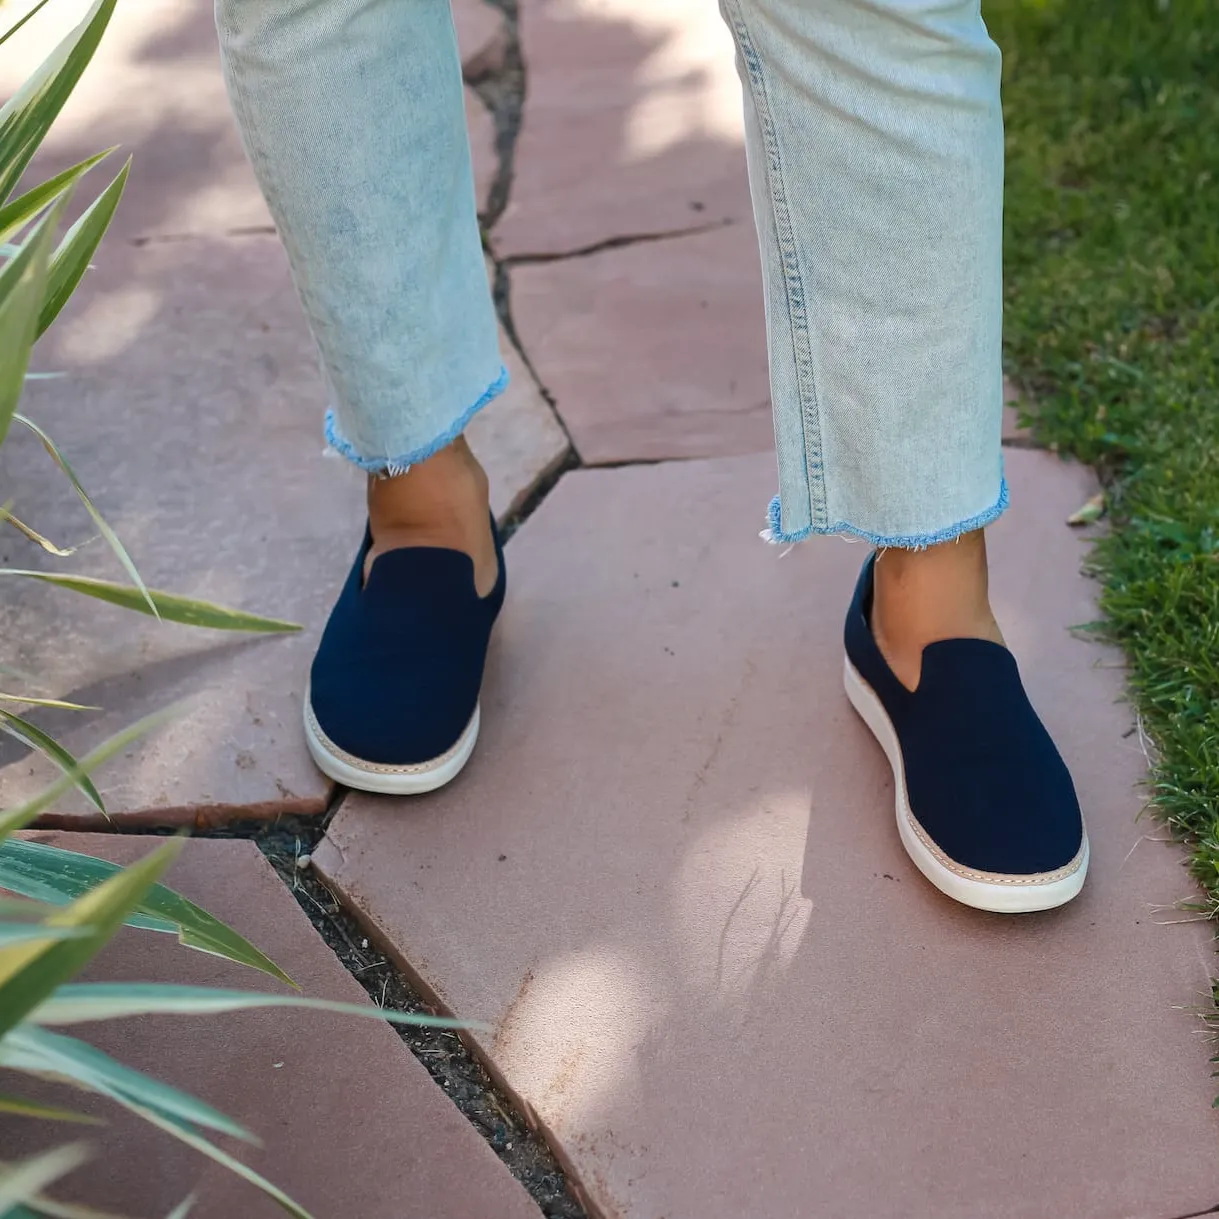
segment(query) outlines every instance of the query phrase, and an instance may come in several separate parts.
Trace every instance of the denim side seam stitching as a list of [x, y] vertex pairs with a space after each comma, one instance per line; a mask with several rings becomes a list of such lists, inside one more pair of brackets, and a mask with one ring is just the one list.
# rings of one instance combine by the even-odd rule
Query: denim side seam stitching
[[444, 432], [428, 443], [399, 457], [377, 458], [364, 458], [349, 441], [338, 432], [334, 408], [327, 410], [325, 418], [325, 436], [328, 447], [366, 472], [376, 475], [393, 476], [405, 473], [412, 465], [422, 462], [454, 442], [478, 413], [505, 390], [509, 382], [507, 366], [501, 365], [499, 373], [473, 405], [466, 409]]
[[803, 541], [811, 536], [837, 535], [866, 542], [874, 547], [913, 550], [920, 551], [939, 544], [952, 542], [966, 534], [984, 528], [992, 523], [1005, 512], [1009, 505], [1009, 488], [1005, 478], [1001, 478], [999, 497], [993, 505], [972, 517], [951, 526], [924, 534], [884, 535], [864, 530], [845, 522], [813, 526], [791, 533], [780, 532], [780, 507], [778, 495], [771, 500], [768, 511], [769, 529], [763, 536], [770, 541], [782, 544], [792, 544]]
[[797, 247], [793, 237], [784, 171], [761, 63], [737, 0], [723, 0], [732, 13], [732, 24], [748, 74], [766, 150], [767, 186], [782, 264], [796, 367], [807, 486], [812, 532], [823, 528], [827, 512], [819, 405], [809, 333], [806, 298]]

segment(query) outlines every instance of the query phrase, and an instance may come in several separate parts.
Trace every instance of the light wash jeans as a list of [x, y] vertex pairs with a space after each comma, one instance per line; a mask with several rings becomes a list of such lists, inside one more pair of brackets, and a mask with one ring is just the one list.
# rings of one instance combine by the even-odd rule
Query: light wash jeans
[[[837, 532], [886, 546], [919, 547], [945, 541], [992, 521], [1007, 506], [1001, 454], [1001, 224], [1003, 164], [999, 51], [987, 34], [977, 0], [720, 0], [735, 39], [745, 99], [746, 150], [762, 260], [780, 494], [770, 506], [770, 537], [778, 542]], [[326, 430], [330, 445], [369, 472], [397, 472], [448, 444], [506, 384], [477, 225], [458, 50], [447, 0], [216, 0], [224, 69], [239, 127], [284, 243], [334, 398]]]

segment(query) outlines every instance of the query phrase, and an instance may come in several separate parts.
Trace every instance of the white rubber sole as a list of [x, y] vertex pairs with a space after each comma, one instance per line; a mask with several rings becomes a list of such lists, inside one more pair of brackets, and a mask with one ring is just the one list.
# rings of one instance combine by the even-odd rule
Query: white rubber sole
[[353, 789], [372, 793], [392, 795], [418, 795], [437, 790], [452, 781], [468, 762], [478, 738], [480, 723], [480, 709], [477, 705], [469, 723], [454, 746], [440, 757], [420, 764], [397, 766], [367, 762], [339, 748], [322, 731], [312, 710], [307, 690], [304, 705], [304, 726], [307, 745], [314, 762], [323, 773], [336, 782]]
[[884, 750], [894, 774], [897, 825], [903, 846], [915, 865], [934, 886], [951, 898], [970, 907], [998, 913], [1025, 913], [1056, 908], [1075, 898], [1082, 888], [1088, 867], [1089, 849], [1086, 831], [1077, 857], [1056, 872], [1029, 875], [991, 873], [968, 869], [945, 856], [911, 813], [904, 776], [904, 767], [896, 731], [876, 694], [847, 658], [844, 667], [844, 685], [849, 700]]

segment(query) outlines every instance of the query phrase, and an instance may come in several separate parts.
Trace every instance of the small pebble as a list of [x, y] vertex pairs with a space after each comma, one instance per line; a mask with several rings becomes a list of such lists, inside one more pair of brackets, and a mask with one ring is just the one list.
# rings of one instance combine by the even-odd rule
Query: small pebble
[[305, 853], [298, 856], [296, 859], [295, 865], [298, 870], [303, 870], [308, 869], [311, 865], [311, 854]]

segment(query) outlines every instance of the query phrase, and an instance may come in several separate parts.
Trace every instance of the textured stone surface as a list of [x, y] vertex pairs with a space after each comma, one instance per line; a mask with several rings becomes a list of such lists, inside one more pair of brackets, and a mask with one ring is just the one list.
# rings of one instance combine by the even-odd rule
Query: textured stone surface
[[[537, 1207], [389, 1027], [378, 1021], [302, 1011], [268, 1010], [213, 1017], [146, 1017], [71, 1030], [125, 1063], [193, 1093], [250, 1128], [263, 1140], [261, 1149], [220, 1142], [322, 1219], [540, 1219]], [[102, 1115], [108, 1126], [71, 1132], [93, 1144], [96, 1157], [60, 1188], [58, 1194], [126, 1214], [165, 1215], [190, 1192], [199, 1192], [194, 1219], [270, 1219], [283, 1213], [273, 1202], [200, 1155], [105, 1102], [47, 1088], [56, 1103]], [[194, 840], [169, 875], [168, 883], [234, 926], [289, 973], [307, 996], [364, 1005], [369, 999], [319, 936], [252, 842]], [[140, 980], [282, 992], [288, 989], [263, 975], [178, 946], [174, 937], [125, 930], [90, 969], [90, 981]], [[126, 864], [146, 854], [164, 840], [100, 835], [36, 834], [36, 838]], [[64, 1142], [65, 1128], [0, 1116], [0, 1141], [8, 1158]]]
[[451, 6], [461, 59], [464, 63], [485, 50], [491, 42], [502, 35], [505, 25], [502, 13], [484, 0], [451, 0]]
[[[220, 71], [211, 0], [141, 0], [135, 4], [119, 4], [99, 49], [48, 138], [36, 167], [47, 174], [117, 143], [121, 155], [135, 154], [129, 183], [111, 233], [124, 238], [194, 234], [214, 236], [253, 229], [269, 230], [271, 222], [232, 121]], [[7, 94], [88, 8], [88, 0], [62, 0], [45, 9], [0, 51], [0, 89]]]
[[1190, 1006], [1206, 1001], [1210, 928], [1184, 924], [1170, 905], [1193, 892], [1180, 858], [1139, 815], [1144, 765], [1114, 654], [1067, 631], [1094, 616], [1093, 586], [1076, 573], [1085, 548], [1062, 520], [1088, 495], [1090, 477], [1044, 453], [1015, 449], [1007, 454], [1015, 507], [992, 532], [995, 604], [1033, 696], [1074, 770], [1093, 838], [1093, 871], [1082, 897], [1061, 912], [1004, 919], [954, 905], [930, 887], [904, 856], [894, 829], [890, 771], [841, 692], [840, 619], [865, 550], [833, 539], [782, 557], [757, 542], [757, 520], [775, 479], [769, 456], [569, 474], [508, 546], [512, 588], [484, 698], [483, 740], [469, 768], [451, 788], [411, 804], [355, 797], [344, 805], [315, 860], [448, 1005], [495, 1021], [481, 1050], [556, 1142], [601, 1216], [679, 1219], [785, 1219], [804, 1214], [899, 1219], [1039, 1219], [1052, 1215], [1157, 1219], [1203, 1211], [1219, 1196], [1207, 1042]]
[[550, 475], [566, 458], [570, 447], [565, 434], [553, 411], [542, 397], [531, 375], [506, 336], [501, 333], [500, 346], [511, 378], [504, 393], [481, 411], [468, 426], [466, 434], [473, 449], [487, 470], [490, 482], [491, 507], [501, 522], [520, 508], [540, 482]]
[[[324, 401], [313, 352], [279, 246], [273, 236], [242, 239], [157, 243], [134, 249], [112, 242], [79, 295], [35, 354], [35, 366], [67, 375], [29, 385], [24, 408], [57, 439], [92, 497], [125, 543], [148, 585], [301, 622], [307, 630], [293, 637], [231, 636], [166, 625], [43, 585], [11, 585], [0, 609], [6, 663], [39, 676], [39, 692], [105, 708], [97, 713], [48, 712], [39, 719], [74, 749], [84, 749], [135, 718], [182, 698], [189, 700], [179, 716], [108, 765], [97, 780], [113, 810], [272, 803], [319, 812], [329, 787], [309, 761], [301, 738], [299, 704], [311, 652], [334, 594], [359, 543], [363, 517], [363, 481], [345, 462], [324, 459], [320, 423]], [[73, 493], [32, 439], [17, 432], [0, 452], [4, 484], [18, 514], [62, 545], [81, 543], [96, 533]], [[55, 560], [10, 531], [0, 547], [8, 561], [123, 579], [123, 571], [99, 540], [67, 560]], [[0, 789], [8, 800], [25, 793], [51, 773], [10, 742], [0, 748]]]
[[633, 245], [575, 259], [512, 268], [512, 315], [522, 342], [585, 461], [591, 464], [684, 457], [726, 456], [767, 450], [773, 445], [759, 258], [752, 224], [742, 223], [694, 236]]
[[467, 88], [465, 92], [465, 103], [467, 126], [474, 176], [477, 207], [480, 214], [485, 213], [498, 167], [495, 145], [494, 117], [473, 91]]
[[734, 68], [732, 42], [714, 4], [697, 0], [521, 0], [519, 30], [529, 82], [515, 162], [515, 179], [510, 203], [493, 236], [497, 252], [505, 254], [569, 252], [612, 237], [672, 231], [729, 219], [745, 222], [751, 216], [743, 148], [741, 92]]

